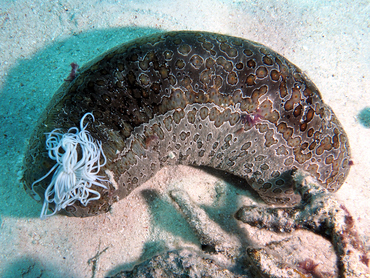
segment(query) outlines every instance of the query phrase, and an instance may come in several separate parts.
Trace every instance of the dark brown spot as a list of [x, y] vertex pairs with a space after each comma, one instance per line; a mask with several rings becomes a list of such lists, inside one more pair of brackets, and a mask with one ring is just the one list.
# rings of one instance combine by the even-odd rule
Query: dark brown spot
[[246, 49], [242, 52], [247, 56], [252, 56], [253, 54], [253, 52], [251, 50], [247, 49]]
[[227, 78], [228, 84], [232, 85], [236, 85], [238, 82], [238, 78], [236, 73], [234, 72], [232, 72], [228, 74]]
[[247, 62], [247, 66], [250, 68], [254, 68], [256, 66], [256, 62], [253, 60], [248, 60]]
[[183, 69], [185, 67], [185, 63], [184, 60], [180, 59], [178, 60], [177, 60], [175, 64], [178, 69]]
[[285, 82], [281, 82], [279, 86], [280, 96], [281, 98], [285, 98], [287, 95], [288, 94]]
[[213, 58], [209, 57], [210, 58], [207, 58], [205, 63], [206, 67], [207, 68], [209, 69], [213, 67], [216, 62]]
[[310, 128], [307, 132], [307, 136], [310, 137], [312, 137], [314, 133], [314, 129], [312, 128]]
[[276, 70], [272, 70], [270, 74], [272, 80], [274, 81], [278, 81], [280, 77], [280, 75], [278, 71]]
[[301, 124], [300, 125], [300, 131], [304, 132], [307, 128], [307, 123], [305, 122]]
[[306, 121], [307, 123], [311, 121], [314, 115], [314, 110], [311, 108], [310, 108], [307, 113], [306, 116]]
[[169, 50], [165, 50], [163, 54], [165, 59], [167, 60], [171, 60], [173, 56], [173, 52]]
[[293, 109], [293, 102], [290, 100], [289, 100], [285, 103], [284, 108], [287, 112], [288, 111]]
[[270, 66], [274, 63], [273, 62], [271, 58], [267, 56], [264, 56], [263, 59], [263, 63]]
[[252, 86], [255, 85], [255, 81], [256, 79], [255, 75], [251, 74], [247, 77], [246, 82], [246, 83], [248, 86]]
[[203, 65], [203, 61], [204, 61], [202, 57], [198, 55], [193, 55], [190, 60], [190, 62], [193, 66], [194, 68], [198, 69]]
[[178, 51], [181, 55], [186, 56], [190, 53], [191, 49], [190, 45], [186, 44], [184, 44], [178, 47]]
[[256, 72], [257, 77], [259, 78], [263, 78], [267, 76], [268, 72], [266, 67], [259, 67]]
[[237, 63], [235, 66], [237, 70], [242, 70], [244, 68], [244, 64], [242, 63]]
[[301, 115], [302, 109], [302, 105], [300, 104], [295, 108], [293, 113], [295, 117], [297, 117]]

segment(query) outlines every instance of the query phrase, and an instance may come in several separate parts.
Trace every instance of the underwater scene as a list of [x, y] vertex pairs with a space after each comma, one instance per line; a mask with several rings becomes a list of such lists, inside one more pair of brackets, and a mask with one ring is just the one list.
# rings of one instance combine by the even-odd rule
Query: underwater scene
[[3, 170], [0, 183], [0, 277], [333, 277], [370, 277], [370, 150], [368, 146], [370, 138], [370, 5], [370, 1], [263, 0], [147, 1], [104, 0], [100, 1], [34, 1], [6, 0], [0, 2], [0, 162]]

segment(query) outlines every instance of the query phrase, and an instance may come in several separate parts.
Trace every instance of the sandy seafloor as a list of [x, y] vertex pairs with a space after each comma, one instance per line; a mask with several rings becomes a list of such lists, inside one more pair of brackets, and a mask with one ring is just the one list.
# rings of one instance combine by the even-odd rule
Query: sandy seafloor
[[[41, 206], [26, 194], [18, 179], [27, 142], [39, 116], [54, 93], [68, 75], [71, 61], [81, 65], [112, 47], [135, 38], [155, 32], [170, 30], [203, 30], [233, 35], [260, 42], [280, 53], [303, 70], [321, 91], [324, 101], [332, 107], [348, 134], [352, 150], [353, 167], [347, 180], [337, 194], [354, 216], [361, 237], [370, 250], [370, 190], [369, 186], [370, 160], [370, 131], [359, 122], [357, 116], [362, 109], [370, 106], [370, 0], [356, 1], [308, 1], [247, 1], [243, 0], [225, 1], [214, 0], [192, 1], [166, 0], [161, 1], [65, 0], [54, 1], [2, 0], [0, 6], [0, 165], [1, 172], [0, 179], [0, 277], [101, 277], [129, 267], [140, 258], [145, 259], [155, 252], [183, 246], [199, 247], [199, 243], [167, 195], [169, 188], [179, 187], [187, 190], [194, 201], [210, 209], [219, 210], [219, 215], [231, 215], [241, 203], [251, 204], [255, 202], [234, 186], [224, 182], [221, 178], [190, 167], [164, 168], [157, 176], [135, 191], [126, 199], [114, 205], [111, 213], [84, 219], [55, 216], [42, 221], [38, 218]], [[269, 242], [274, 234], [247, 228], [249, 235], [261, 244]], [[229, 197], [219, 202], [233, 201], [228, 203], [217, 203], [217, 188]], [[94, 265], [91, 258], [102, 252]], [[310, 232], [301, 236], [310, 238]]]

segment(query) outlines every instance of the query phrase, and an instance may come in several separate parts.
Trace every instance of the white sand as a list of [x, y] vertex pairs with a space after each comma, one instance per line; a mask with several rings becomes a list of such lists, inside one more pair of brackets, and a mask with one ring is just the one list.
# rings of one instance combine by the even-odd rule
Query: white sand
[[[157, 250], [197, 244], [197, 240], [168, 197], [168, 187], [179, 186], [189, 191], [194, 201], [213, 207], [220, 206], [220, 213], [229, 214], [235, 211], [239, 203], [251, 203], [248, 194], [222, 182], [219, 178], [190, 167], [165, 168], [155, 177], [124, 200], [114, 206], [112, 213], [91, 218], [81, 219], [58, 216], [42, 221], [37, 218], [42, 207], [26, 194], [17, 179], [28, 138], [39, 116], [54, 93], [68, 75], [70, 62], [76, 62], [81, 65], [113, 46], [137, 37], [159, 30], [200, 30], [217, 32], [246, 38], [265, 44], [284, 56], [301, 68], [320, 89], [324, 100], [333, 108], [348, 134], [351, 143], [354, 165], [346, 182], [337, 194], [355, 217], [361, 235], [370, 250], [370, 191], [369, 187], [370, 159], [370, 130], [363, 127], [355, 118], [363, 107], [370, 107], [370, 69], [370, 5], [368, 1], [263, 1], [223, 1], [209, 0], [188, 2], [175, 0], [165, 1], [92, 1], [87, 5], [84, 0], [36, 1], [4, 0], [0, 2], [0, 130], [0, 163], [3, 170], [0, 179], [0, 246], [0, 277], [35, 277], [42, 272], [42, 277], [93, 277], [94, 263], [88, 260], [107, 248], [99, 257], [96, 263], [95, 277], [102, 277], [122, 267], [127, 267], [143, 255], [144, 250]], [[226, 207], [218, 203], [216, 188], [235, 201]], [[268, 233], [257, 233], [259, 243], [270, 241]]]

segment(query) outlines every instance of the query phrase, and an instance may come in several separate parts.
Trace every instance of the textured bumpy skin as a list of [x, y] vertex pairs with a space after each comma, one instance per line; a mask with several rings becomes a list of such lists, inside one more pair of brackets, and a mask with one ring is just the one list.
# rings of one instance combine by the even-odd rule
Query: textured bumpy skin
[[[108, 160], [100, 173], [110, 179], [106, 184], [109, 189], [96, 188], [102, 195], [100, 200], [91, 202], [85, 207], [77, 202], [66, 209], [68, 214], [78, 216], [89, 216], [108, 210], [112, 203], [127, 196], [130, 192], [154, 175], [162, 166], [175, 164], [204, 165], [223, 170], [245, 179], [267, 203], [293, 205], [300, 201], [300, 197], [293, 192], [291, 175], [297, 168], [307, 171], [323, 186], [334, 192], [342, 185], [349, 171], [350, 150], [347, 136], [332, 110], [324, 104], [317, 88], [299, 69], [280, 55], [260, 44], [243, 39], [217, 34], [201, 32], [169, 32], [142, 38], [115, 48], [83, 67], [73, 81], [68, 81], [59, 89], [40, 120], [25, 158], [23, 181], [26, 189], [30, 193], [31, 184], [48, 172], [53, 165], [45, 150], [45, 133], [57, 128], [62, 128], [66, 131], [73, 126], [79, 126], [80, 119], [87, 111], [95, 115], [95, 122], [89, 121], [87, 129], [95, 139], [100, 140]], [[35, 190], [42, 200], [44, 191], [50, 181], [50, 177], [37, 184]]]

